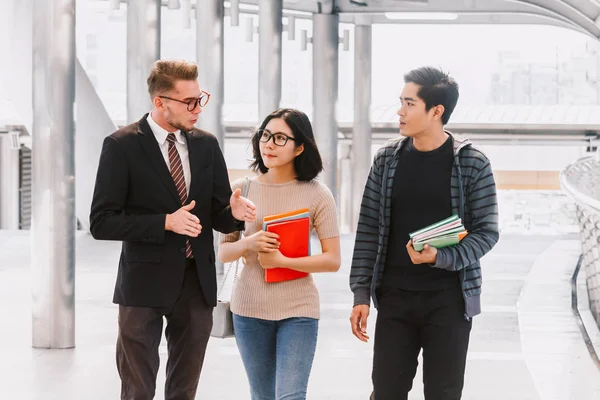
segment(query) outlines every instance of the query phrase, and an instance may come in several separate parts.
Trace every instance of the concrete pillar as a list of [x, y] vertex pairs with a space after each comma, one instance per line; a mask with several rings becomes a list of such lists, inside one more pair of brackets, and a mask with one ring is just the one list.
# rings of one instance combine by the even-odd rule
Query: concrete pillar
[[352, 188], [351, 205], [352, 213], [351, 228], [354, 232], [357, 225], [362, 195], [372, 160], [371, 158], [372, 130], [370, 113], [371, 103], [372, 73], [372, 25], [355, 25], [354, 71], [354, 121], [352, 139]]
[[[199, 83], [201, 88], [211, 93], [210, 101], [199, 117], [198, 124], [201, 128], [216, 135], [222, 150], [224, 151], [225, 131], [223, 121], [224, 87], [224, 6], [222, 0], [203, 0], [196, 3], [197, 54], [197, 61], [199, 69]], [[215, 252], [218, 252], [219, 233], [214, 231], [214, 240]], [[217, 273], [222, 274], [224, 266], [220, 261], [216, 260]]]
[[222, 149], [224, 149], [223, 107], [224, 101], [224, 6], [222, 0], [203, 0], [196, 3], [197, 55], [197, 61], [199, 69], [199, 83], [201, 88], [211, 93], [210, 101], [199, 117], [198, 125], [203, 129], [210, 132], [216, 136]]
[[33, 11], [33, 77], [32, 192], [32, 223], [31, 232], [32, 254], [31, 264], [33, 281], [32, 316], [33, 346], [40, 348], [71, 348], [75, 346], [75, 327], [74, 280], [75, 252], [74, 241], [76, 225], [75, 213], [74, 136], [75, 58], [75, 0], [35, 0]]
[[259, 7], [259, 119], [260, 122], [269, 114], [275, 110], [280, 106], [282, 88], [282, 33], [283, 29], [282, 18], [283, 8], [282, 1], [278, 0], [260, 0]]
[[160, 28], [161, 0], [127, 0], [127, 123], [138, 121], [143, 115], [152, 110], [152, 103], [147, 88], [147, 77], [154, 62], [160, 58]]
[[337, 108], [338, 90], [339, 16], [335, 14], [314, 14], [313, 19], [313, 126], [319, 149], [324, 162], [325, 170], [322, 177], [325, 184], [330, 188], [337, 202], [339, 189], [337, 176], [338, 134]]

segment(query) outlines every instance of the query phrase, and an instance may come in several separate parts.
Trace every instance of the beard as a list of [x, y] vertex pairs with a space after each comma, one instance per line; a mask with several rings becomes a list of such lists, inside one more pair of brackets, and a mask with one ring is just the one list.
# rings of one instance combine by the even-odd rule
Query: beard
[[167, 121], [166, 122], [173, 127], [182, 131], [186, 132], [191, 131], [194, 127], [195, 126], [190, 123], [190, 126], [186, 126], [181, 122], [179, 122], [170, 118], [165, 120]]

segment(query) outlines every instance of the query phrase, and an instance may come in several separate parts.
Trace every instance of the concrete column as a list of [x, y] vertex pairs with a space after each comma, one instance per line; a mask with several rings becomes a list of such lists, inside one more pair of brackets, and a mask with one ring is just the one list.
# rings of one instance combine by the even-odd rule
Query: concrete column
[[15, 136], [10, 133], [0, 133], [0, 229], [10, 229], [19, 230], [19, 225], [20, 206], [19, 199], [19, 154], [18, 131]]
[[203, 129], [210, 132], [216, 136], [222, 149], [224, 149], [223, 107], [224, 101], [224, 6], [222, 0], [204, 0], [196, 2], [197, 55], [197, 61], [199, 69], [199, 83], [201, 88], [212, 94], [209, 102], [199, 118], [198, 125]]
[[371, 105], [372, 73], [372, 25], [355, 25], [354, 74], [354, 121], [352, 139], [352, 188], [351, 205], [352, 213], [351, 228], [354, 232], [357, 225], [362, 195], [372, 160], [371, 155], [372, 131], [370, 111]]
[[336, 114], [338, 95], [338, 88], [339, 16], [335, 14], [314, 14], [313, 19], [313, 126], [319, 149], [324, 162], [325, 170], [322, 176], [324, 183], [330, 188], [337, 202], [339, 190], [338, 185], [337, 157], [338, 151], [338, 123]]
[[33, 283], [32, 316], [33, 346], [41, 348], [71, 348], [75, 346], [74, 277], [75, 256], [74, 237], [76, 226], [75, 214], [74, 137], [75, 55], [75, 0], [35, 0], [33, 11], [33, 84], [32, 185], [32, 223], [31, 232], [32, 254], [31, 264]]
[[259, 119], [260, 122], [269, 114], [278, 108], [281, 100], [282, 84], [282, 33], [283, 29], [282, 18], [283, 9], [282, 1], [278, 0], [260, 0], [259, 15]]
[[[197, 54], [197, 61], [199, 69], [199, 83], [201, 88], [211, 93], [210, 101], [204, 109], [198, 120], [198, 125], [203, 129], [210, 132], [216, 136], [223, 152], [224, 148], [225, 132], [223, 121], [224, 87], [224, 6], [222, 0], [203, 0], [196, 3]], [[219, 232], [214, 231], [214, 240], [215, 254], [218, 250]], [[224, 268], [222, 263], [216, 259], [217, 273], [222, 274]]]
[[152, 109], [151, 99], [148, 93], [146, 80], [153, 63], [160, 58], [160, 28], [161, 0], [127, 0], [127, 123], [138, 121], [143, 115]]

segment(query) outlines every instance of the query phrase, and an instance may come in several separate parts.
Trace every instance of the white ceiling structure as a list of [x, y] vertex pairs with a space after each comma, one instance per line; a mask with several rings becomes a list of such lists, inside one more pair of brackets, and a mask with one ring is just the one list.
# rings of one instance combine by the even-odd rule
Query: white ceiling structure
[[[597, 39], [600, 39], [600, 0], [594, 0], [321, 0], [283, 0], [284, 10], [315, 13], [319, 12], [330, 13], [335, 9], [340, 15], [340, 21], [348, 23], [365, 21], [373, 23], [419, 24], [537, 24], [557, 26], [579, 31]], [[260, 0], [240, 0], [245, 4], [259, 5]]]

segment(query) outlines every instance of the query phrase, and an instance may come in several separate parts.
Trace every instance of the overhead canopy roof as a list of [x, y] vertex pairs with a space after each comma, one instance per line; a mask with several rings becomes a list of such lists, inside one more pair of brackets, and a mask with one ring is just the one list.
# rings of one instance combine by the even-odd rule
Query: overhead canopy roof
[[[313, 13], [319, 12], [330, 13], [334, 8], [339, 12], [341, 21], [359, 23], [363, 22], [380, 23], [415, 24], [433, 23], [438, 24], [539, 24], [559, 26], [579, 31], [595, 38], [600, 38], [600, 1], [596, 0], [322, 0], [283, 0], [284, 9], [292, 11], [301, 11]], [[242, 3], [257, 5], [260, 0], [242, 0]], [[396, 15], [385, 13], [412, 13]]]

